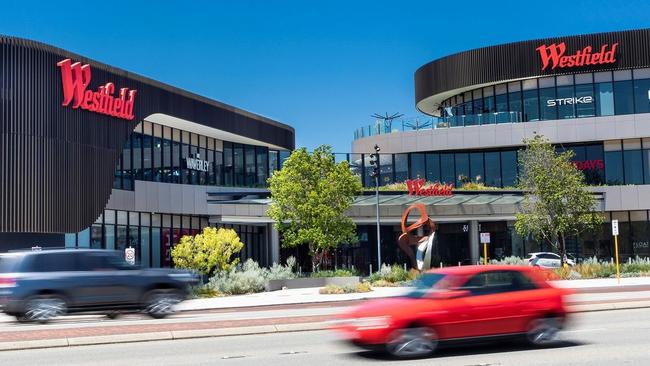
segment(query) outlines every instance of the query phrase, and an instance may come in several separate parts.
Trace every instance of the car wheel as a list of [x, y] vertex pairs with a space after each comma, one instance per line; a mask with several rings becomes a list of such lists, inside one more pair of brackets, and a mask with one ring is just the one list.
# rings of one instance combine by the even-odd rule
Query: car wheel
[[30, 298], [26, 301], [24, 311], [18, 318], [19, 321], [28, 322], [33, 322], [46, 323], [52, 319], [65, 314], [67, 311], [67, 305], [64, 299], [55, 295], [41, 295]]
[[119, 317], [122, 314], [118, 311], [112, 311], [105, 314], [105, 316], [109, 319], [113, 320]]
[[547, 345], [556, 341], [560, 330], [560, 319], [556, 317], [545, 317], [547, 318], [536, 319], [530, 323], [526, 336], [529, 343], [535, 346], [542, 346]]
[[181, 302], [181, 297], [176, 291], [160, 290], [154, 290], [149, 292], [145, 298], [145, 304], [144, 311], [153, 318], [160, 319], [175, 313], [174, 306]]
[[410, 328], [399, 329], [392, 333], [386, 346], [386, 351], [394, 357], [403, 358], [407, 358], [422, 357], [430, 355], [434, 352], [438, 344], [438, 338], [436, 332], [427, 327], [408, 327]]

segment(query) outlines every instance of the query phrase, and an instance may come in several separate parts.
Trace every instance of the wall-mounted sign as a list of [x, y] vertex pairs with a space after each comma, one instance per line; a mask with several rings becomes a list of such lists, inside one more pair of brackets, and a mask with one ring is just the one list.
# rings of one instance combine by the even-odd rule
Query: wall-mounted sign
[[451, 196], [452, 194], [453, 185], [449, 184], [444, 184], [436, 183], [426, 186], [424, 185], [426, 180], [422, 179], [415, 179], [411, 180], [407, 180], [406, 182], [408, 189], [408, 195], [425, 196]]
[[583, 96], [581, 97], [575, 97], [565, 98], [551, 99], [547, 100], [547, 106], [550, 107], [579, 104], [591, 104], [594, 100], [592, 96]]
[[604, 166], [604, 161], [600, 159], [594, 159], [596, 160], [574, 161], [573, 164], [575, 165], [578, 170], [589, 170], [604, 169], [605, 165]]
[[120, 88], [118, 94], [114, 97], [115, 87], [113, 83], [109, 82], [99, 87], [97, 91], [86, 90], [91, 80], [91, 69], [89, 64], [83, 65], [79, 62], [72, 63], [71, 59], [66, 59], [56, 63], [61, 71], [63, 91], [63, 100], [62, 105], [67, 106], [71, 105], [73, 109], [79, 108], [93, 112], [128, 120], [132, 120], [134, 117], [133, 111], [134, 101], [137, 91], [126, 88]]
[[207, 172], [209, 169], [209, 161], [200, 159], [200, 154], [191, 154], [190, 157], [184, 159], [185, 161], [185, 167], [188, 169], [198, 171]]
[[615, 54], [618, 43], [611, 44], [611, 47], [607, 44], [602, 45], [599, 51], [593, 52], [592, 46], [587, 46], [572, 55], [565, 55], [566, 51], [566, 44], [563, 42], [549, 45], [542, 45], [535, 49], [540, 53], [543, 71], [550, 65], [552, 70], [558, 68], [569, 68], [590, 65], [611, 64], [616, 62]]
[[125, 261], [131, 265], [135, 265], [136, 261], [135, 255], [135, 249], [131, 247], [127, 247], [129, 248], [125, 248]]

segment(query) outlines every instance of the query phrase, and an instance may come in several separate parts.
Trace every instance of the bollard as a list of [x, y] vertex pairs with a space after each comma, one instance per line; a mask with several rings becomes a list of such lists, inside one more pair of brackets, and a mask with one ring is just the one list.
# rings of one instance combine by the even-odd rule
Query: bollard
[[372, 274], [373, 273], [372, 268], [372, 264], [369, 264], [369, 274]]
[[458, 264], [459, 268], [461, 266], [461, 262], [459, 260]]

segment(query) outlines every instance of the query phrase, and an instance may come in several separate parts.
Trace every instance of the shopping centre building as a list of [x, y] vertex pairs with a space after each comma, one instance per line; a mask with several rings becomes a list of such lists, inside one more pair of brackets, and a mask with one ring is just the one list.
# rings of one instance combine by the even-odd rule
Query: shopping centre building
[[219, 200], [231, 199], [247, 192], [265, 191], [267, 177], [275, 170], [280, 169], [282, 160], [294, 149], [294, 130], [290, 126], [45, 44], [11, 37], [0, 37], [0, 251], [36, 247], [101, 248], [123, 250], [129, 246], [135, 248], [137, 261], [145, 266], [170, 266], [170, 249], [182, 235], [196, 233], [205, 226], [214, 225], [235, 228], [245, 244], [242, 258], [253, 258], [265, 265], [277, 261], [278, 235], [273, 235], [270, 223], [220, 222], [212, 213]]
[[[468, 214], [483, 202], [492, 207], [508, 196], [513, 200], [522, 194], [508, 190], [516, 185], [518, 152], [522, 147], [522, 140], [541, 133], [560, 150], [573, 150], [576, 167], [584, 172], [586, 180], [592, 186], [606, 221], [598, 232], [585, 233], [568, 241], [568, 250], [577, 257], [597, 256], [609, 260], [614, 254], [609, 220], [616, 219], [620, 222], [620, 248], [622, 257], [649, 256], [650, 228], [647, 217], [650, 206], [650, 29], [532, 40], [482, 48], [447, 56], [424, 65], [415, 72], [415, 105], [424, 117], [402, 121], [379, 122], [355, 131], [350, 161], [357, 162], [366, 186], [373, 186], [369, 176], [368, 155], [376, 144], [381, 147], [381, 184], [418, 178], [461, 186], [466, 181], [478, 181], [488, 186], [504, 189], [487, 194], [455, 194], [450, 197], [415, 198], [407, 203], [438, 199], [427, 207], [434, 219], [440, 223], [439, 238], [443, 262], [475, 262], [479, 255], [479, 232], [491, 232], [490, 257], [523, 256], [530, 252], [553, 249], [514, 233], [514, 210], [498, 211], [486, 208], [482, 214]], [[387, 237], [386, 251], [395, 251], [387, 244], [400, 234], [398, 215], [388, 215], [381, 235]], [[360, 226], [369, 237], [368, 250], [373, 253], [373, 227]], [[453, 203], [461, 215], [453, 216], [440, 208]]]
[[[287, 125], [40, 43], [5, 37], [0, 38], [0, 179], [0, 250], [38, 246], [91, 247], [112, 249], [137, 248], [137, 261], [146, 266], [170, 266], [170, 249], [182, 235], [194, 233], [208, 225], [236, 228], [245, 244], [241, 258], [253, 258], [265, 265], [292, 254], [308, 267], [305, 251], [281, 249], [279, 236], [266, 212], [269, 202], [266, 180], [294, 147], [294, 130]], [[576, 167], [584, 172], [606, 221], [601, 229], [567, 240], [568, 251], [578, 257], [612, 258], [613, 254], [610, 220], [619, 220], [621, 257], [650, 256], [650, 29], [531, 40], [470, 50], [429, 62], [415, 72], [415, 106], [422, 115], [416, 119], [382, 121], [355, 131], [351, 153], [335, 155], [338, 161], [347, 161], [366, 187], [374, 187], [369, 161], [375, 145], [380, 145], [380, 185], [418, 179], [455, 186], [454, 191], [382, 191], [379, 201], [382, 262], [407, 263], [397, 246], [402, 212], [413, 203], [423, 203], [432, 219], [438, 223], [435, 264], [475, 263], [479, 258], [479, 232], [490, 232], [489, 257], [495, 258], [553, 249], [514, 233], [514, 220], [524, 193], [516, 190], [518, 153], [525, 138], [541, 133], [559, 149], [574, 150]], [[348, 213], [358, 225], [359, 243], [341, 245], [326, 261], [333, 266], [354, 266], [361, 269], [377, 268], [375, 198], [370, 191], [356, 198]], [[486, 191], [459, 190], [466, 181], [476, 181], [498, 189]]]

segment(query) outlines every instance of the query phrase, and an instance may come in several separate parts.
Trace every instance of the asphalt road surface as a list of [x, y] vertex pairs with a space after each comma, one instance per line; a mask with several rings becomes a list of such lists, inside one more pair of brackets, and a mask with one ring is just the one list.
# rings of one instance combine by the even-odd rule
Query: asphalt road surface
[[575, 314], [572, 326], [563, 333], [557, 345], [548, 348], [536, 349], [514, 342], [446, 349], [431, 358], [405, 361], [394, 361], [385, 356], [357, 350], [337, 341], [336, 335], [326, 331], [304, 332], [137, 343], [0, 352], [0, 365], [90, 365], [94, 366], [109, 365], [234, 365], [299, 365], [303, 366], [364, 364], [373, 363], [397, 363], [401, 365], [459, 365], [463, 366], [520, 365], [650, 365], [650, 311], [646, 309], [636, 309]]

